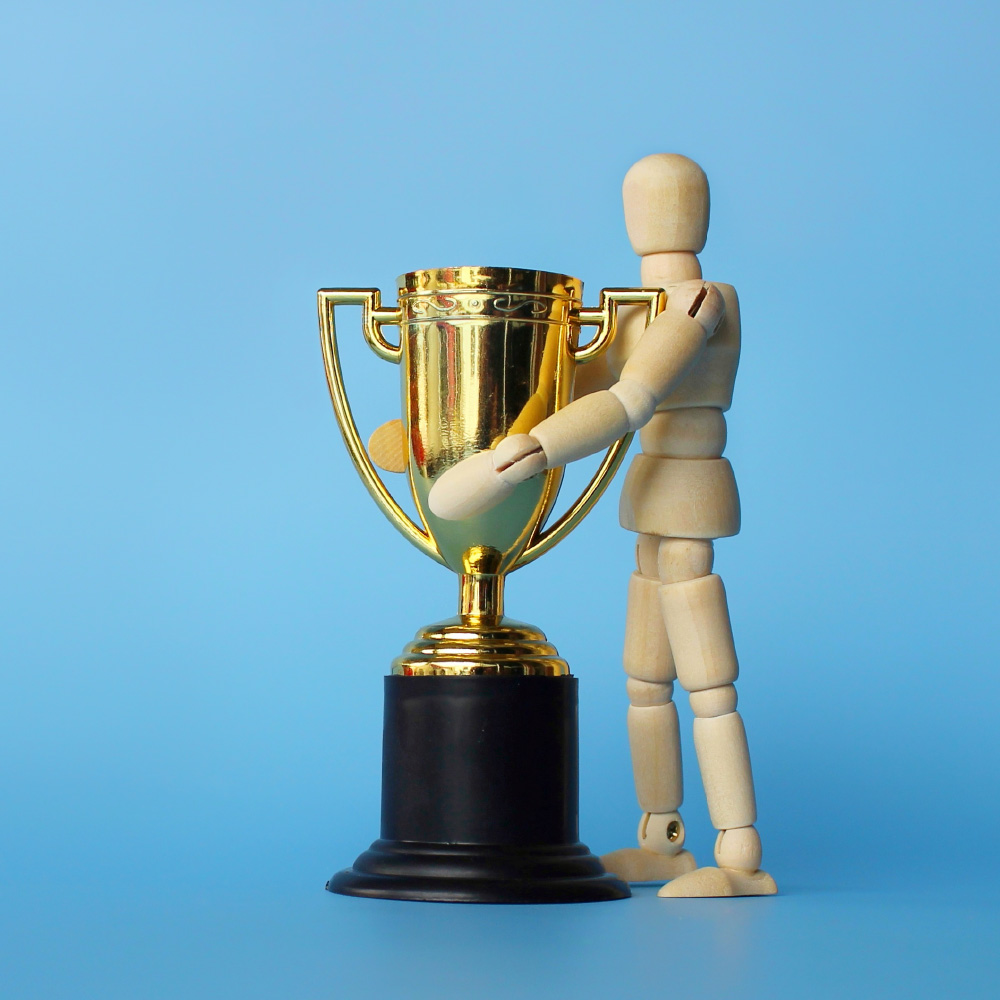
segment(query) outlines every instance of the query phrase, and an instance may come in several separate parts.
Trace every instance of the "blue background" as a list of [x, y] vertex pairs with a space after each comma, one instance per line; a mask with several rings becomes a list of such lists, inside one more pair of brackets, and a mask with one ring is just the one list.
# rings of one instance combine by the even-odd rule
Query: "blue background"
[[[271, 998], [426, 996], [994, 996], [998, 991], [996, 514], [997, 16], [988, 4], [664, 4], [342, 5], [291, 3], [7, 4], [1, 14], [0, 411], [4, 431], [0, 581], [0, 980], [8, 997]], [[455, 579], [406, 546], [377, 512], [348, 464], [327, 398], [314, 325], [317, 286], [380, 285], [389, 295], [398, 272], [457, 263], [509, 264], [577, 274], [590, 291], [639, 281], [620, 215], [620, 179], [634, 159], [663, 149], [687, 153], [709, 172], [714, 210], [704, 273], [740, 289], [745, 341], [727, 448], [742, 486], [744, 532], [717, 545], [742, 663], [740, 695], [754, 759], [766, 862], [784, 893], [769, 900], [662, 901], [644, 889], [631, 902], [585, 907], [449, 907], [342, 899], [321, 888], [377, 834], [382, 673], [416, 627], [454, 612]], [[597, 852], [632, 844], [638, 816], [627, 753], [620, 652], [631, 545], [609, 496], [568, 542], [509, 582], [508, 610], [543, 627], [582, 678], [582, 834]], [[397, 412], [396, 372], [369, 354], [346, 313], [344, 358], [359, 424], [367, 431]], [[687, 761], [689, 846], [707, 862], [713, 841], [698, 781]]]

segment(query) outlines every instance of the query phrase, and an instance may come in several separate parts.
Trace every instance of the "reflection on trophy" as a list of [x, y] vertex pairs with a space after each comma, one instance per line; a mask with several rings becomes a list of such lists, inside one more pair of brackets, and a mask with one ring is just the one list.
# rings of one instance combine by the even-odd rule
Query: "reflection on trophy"
[[[599, 356], [615, 337], [618, 305], [646, 305], [650, 321], [664, 305], [662, 290], [606, 289], [596, 309], [582, 307], [582, 282], [564, 275], [507, 268], [460, 267], [410, 272], [399, 279], [397, 307], [382, 308], [378, 289], [320, 290], [318, 297], [324, 362], [335, 413], [356, 470], [383, 513], [418, 548], [459, 575], [459, 615], [422, 629], [393, 662], [385, 683], [381, 837], [348, 868], [328, 882], [331, 892], [401, 899], [497, 902], [559, 902], [616, 899], [630, 895], [626, 884], [606, 872], [578, 835], [577, 680], [540, 629], [503, 616], [504, 575], [536, 559], [568, 534], [599, 499], [623, 459], [631, 434], [611, 445], [583, 493], [548, 527], [561, 481], [561, 469], [544, 470], [509, 487], [498, 505], [458, 521], [437, 518], [427, 502], [431, 488], [453, 465], [535, 425], [571, 401], [576, 366]], [[406, 463], [420, 525], [409, 519], [381, 480], [355, 426], [343, 383], [334, 322], [336, 305], [361, 306], [364, 337], [377, 355], [401, 366]], [[594, 337], [581, 347], [580, 328], [596, 326]], [[384, 337], [385, 326], [399, 326], [398, 345]]]

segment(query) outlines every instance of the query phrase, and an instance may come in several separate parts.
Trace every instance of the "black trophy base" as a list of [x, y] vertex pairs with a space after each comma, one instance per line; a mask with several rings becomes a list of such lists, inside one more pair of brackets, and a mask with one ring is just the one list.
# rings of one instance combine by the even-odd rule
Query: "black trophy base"
[[560, 903], [606, 901], [629, 897], [628, 886], [606, 872], [598, 859], [582, 844], [514, 848], [497, 846], [455, 845], [378, 840], [356, 860], [354, 867], [340, 872], [327, 883], [326, 889], [339, 894], [375, 898], [422, 901], [500, 903]]
[[608, 873], [578, 837], [578, 770], [577, 681], [574, 677], [439, 676], [421, 677], [390, 676], [385, 679], [381, 837], [348, 868], [333, 877], [325, 888], [338, 894], [401, 900], [496, 903], [555, 903], [605, 901], [629, 897], [628, 885]]

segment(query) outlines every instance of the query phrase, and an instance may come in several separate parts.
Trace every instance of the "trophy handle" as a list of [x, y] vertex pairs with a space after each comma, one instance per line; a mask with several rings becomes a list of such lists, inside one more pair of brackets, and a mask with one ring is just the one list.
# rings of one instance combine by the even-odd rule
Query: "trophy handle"
[[338, 351], [334, 314], [336, 305], [362, 305], [362, 325], [365, 338], [370, 347], [380, 358], [398, 364], [402, 356], [402, 346], [389, 344], [381, 333], [381, 325], [399, 325], [401, 310], [381, 309], [381, 292], [377, 289], [321, 289], [318, 293], [318, 307], [324, 366], [333, 408], [349, 454], [362, 481], [385, 516], [410, 542], [435, 561], [444, 564], [444, 560], [430, 535], [418, 527], [400, 507], [378, 474], [362, 442], [347, 398]]
[[[617, 332], [619, 305], [646, 305], [648, 326], [666, 305], [666, 293], [661, 289], [636, 289], [614, 288], [601, 290], [599, 306], [595, 309], [580, 308], [578, 325], [595, 325], [599, 328], [591, 341], [582, 347], [570, 344], [570, 354], [578, 364], [585, 364], [601, 355], [612, 343]], [[533, 561], [564, 539], [585, 517], [601, 497], [623, 461], [634, 434], [630, 432], [611, 445], [583, 493], [577, 499], [549, 529], [537, 532], [512, 569], [519, 568]]]
[[595, 325], [599, 328], [591, 341], [584, 346], [570, 345], [570, 352], [577, 364], [585, 364], [597, 358], [611, 345], [617, 332], [618, 308], [622, 305], [645, 305], [647, 309], [647, 327], [666, 305], [666, 293], [660, 289], [611, 288], [601, 290], [599, 306], [595, 309], [580, 308], [578, 315], [578, 325]]

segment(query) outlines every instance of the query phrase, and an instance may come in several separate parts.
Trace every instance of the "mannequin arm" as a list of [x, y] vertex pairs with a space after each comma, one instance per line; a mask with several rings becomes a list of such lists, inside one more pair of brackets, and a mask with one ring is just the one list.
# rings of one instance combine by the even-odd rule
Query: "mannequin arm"
[[430, 509], [441, 519], [458, 520], [490, 509], [511, 493], [517, 484], [540, 472], [604, 450], [624, 434], [641, 428], [652, 417], [657, 405], [667, 397], [697, 359], [722, 318], [725, 303], [717, 288], [697, 279], [668, 287], [667, 307], [645, 330], [622, 370], [620, 380], [609, 389], [596, 391], [578, 398], [532, 428], [529, 433], [512, 435], [499, 442], [495, 449], [481, 452], [456, 464], [439, 478], [429, 494]]

